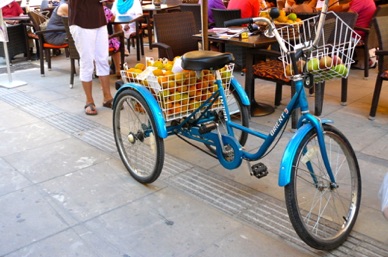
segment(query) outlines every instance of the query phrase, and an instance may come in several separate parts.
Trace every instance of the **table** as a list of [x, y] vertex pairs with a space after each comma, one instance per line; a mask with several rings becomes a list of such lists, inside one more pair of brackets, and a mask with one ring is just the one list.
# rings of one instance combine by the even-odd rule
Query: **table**
[[4, 22], [5, 21], [10, 20], [16, 20], [22, 22], [29, 22], [30, 20], [29, 16], [27, 15], [23, 15], [19, 16], [15, 16], [3, 17]]
[[[140, 47], [144, 47], [142, 46], [140, 46], [140, 40], [139, 25], [138, 23], [145, 17], [142, 15], [138, 15], [134, 16], [128, 15], [124, 15], [126, 16], [116, 16], [114, 22], [109, 23], [112, 24], [127, 24], [131, 23], [136, 22], [136, 45], [137, 59], [139, 62], [141, 58], [140, 55]], [[127, 46], [129, 49], [130, 45], [129, 40]]]
[[[221, 38], [216, 36], [208, 35], [209, 41], [217, 42], [225, 44], [231, 44], [243, 47], [247, 49], [245, 64], [246, 64], [245, 85], [245, 90], [249, 99], [251, 104], [250, 108], [250, 112], [253, 117], [257, 117], [266, 115], [270, 114], [274, 112], [274, 107], [267, 104], [257, 102], [253, 93], [254, 81], [253, 71], [254, 57], [258, 49], [264, 49], [268, 47], [268, 46], [277, 42], [275, 38], [268, 38], [261, 34], [259, 35], [253, 35], [246, 39], [236, 38], [238, 37], [230, 38]], [[202, 38], [202, 34], [197, 34], [193, 36], [198, 39]]]
[[[24, 54], [27, 59], [27, 60], [31, 60], [31, 56], [29, 48], [29, 39], [27, 33], [27, 28], [24, 23], [29, 23], [30, 19], [28, 15], [23, 15], [19, 16], [15, 16], [3, 17], [4, 22], [10, 21], [14, 21], [16, 22], [12, 24], [14, 25], [21, 24], [21, 28], [17, 30], [19, 35], [14, 35], [17, 37], [12, 37], [12, 40], [17, 40], [17, 42], [9, 42], [13, 45], [9, 47], [11, 53], [13, 47], [19, 48], [23, 45], [25, 49], [24, 50]], [[11, 33], [11, 31], [8, 32]]]
[[150, 12], [152, 17], [153, 12], [157, 12], [166, 11], [170, 9], [179, 9], [179, 5], [175, 4], [162, 4], [159, 6], [157, 6], [152, 4], [148, 4], [146, 5], [142, 5], [142, 8], [143, 12]]

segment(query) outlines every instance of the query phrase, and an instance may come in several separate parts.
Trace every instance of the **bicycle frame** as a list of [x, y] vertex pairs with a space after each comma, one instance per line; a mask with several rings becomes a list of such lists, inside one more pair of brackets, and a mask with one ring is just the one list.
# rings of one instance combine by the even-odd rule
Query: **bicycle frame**
[[[225, 119], [225, 124], [228, 134], [220, 136], [215, 132], [211, 132], [201, 135], [199, 128], [194, 125], [203, 124], [214, 120], [214, 116], [209, 110], [214, 102], [219, 98], [226, 99], [226, 95], [221, 80], [217, 75], [218, 90], [209, 98], [195, 111], [189, 116], [178, 123], [165, 127], [159, 126], [159, 132], [162, 131], [161, 135], [165, 138], [166, 134], [170, 135], [178, 133], [187, 138], [210, 145], [215, 146], [217, 150], [217, 155], [221, 164], [228, 169], [233, 169], [238, 168], [241, 164], [242, 160], [255, 161], [263, 157], [287, 122], [291, 115], [292, 111], [300, 107], [302, 114], [298, 122], [298, 130], [286, 148], [281, 164], [279, 174], [279, 185], [284, 186], [288, 184], [290, 180], [291, 169], [289, 157], [291, 152], [295, 151], [299, 141], [306, 133], [312, 129], [316, 130], [318, 135], [320, 148], [325, 165], [328, 171], [332, 183], [335, 184], [334, 176], [330, 167], [325, 147], [322, 124], [332, 122], [329, 120], [321, 120], [315, 116], [309, 113], [307, 97], [304, 88], [303, 76], [296, 76], [294, 83], [296, 93], [293, 96], [268, 134], [263, 133], [243, 126], [230, 120], [230, 111], [225, 101], [223, 110]], [[252, 153], [243, 150], [242, 148], [234, 137], [233, 128], [247, 133], [264, 140], [256, 152]], [[231, 82], [231, 87], [238, 91], [244, 105], [248, 105], [248, 99], [240, 84], [234, 78]], [[223, 148], [224, 142], [234, 149], [234, 161], [226, 160], [223, 154]], [[143, 94], [148, 103], [153, 102], [154, 98], [146, 91], [142, 90], [136, 84], [132, 83], [127, 85]], [[155, 115], [154, 117], [157, 124], [165, 124], [162, 115]], [[156, 104], [151, 104], [153, 112], [160, 113], [159, 106]], [[312, 169], [310, 174], [314, 174]], [[191, 129], [184, 129], [188, 127]]]

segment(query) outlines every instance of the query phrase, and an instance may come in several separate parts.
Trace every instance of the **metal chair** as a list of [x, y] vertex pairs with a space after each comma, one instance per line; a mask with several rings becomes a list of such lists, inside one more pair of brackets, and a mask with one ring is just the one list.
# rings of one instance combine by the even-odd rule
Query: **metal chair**
[[180, 56], [189, 51], [198, 50], [198, 42], [193, 36], [196, 32], [196, 28], [194, 16], [192, 12], [172, 12], [168, 13], [162, 13], [153, 15], [154, 23], [154, 28], [157, 40], [158, 41], [152, 45], [158, 48], [158, 55], [160, 59], [164, 57], [172, 61], [176, 56]]
[[378, 49], [376, 52], [378, 59], [378, 69], [372, 101], [369, 116], [370, 121], [375, 119], [375, 118], [382, 87], [383, 81], [388, 81], [388, 26], [387, 28], [388, 20], [388, 16], [381, 16], [379, 17], [375, 17], [372, 22], [375, 29], [378, 42]]

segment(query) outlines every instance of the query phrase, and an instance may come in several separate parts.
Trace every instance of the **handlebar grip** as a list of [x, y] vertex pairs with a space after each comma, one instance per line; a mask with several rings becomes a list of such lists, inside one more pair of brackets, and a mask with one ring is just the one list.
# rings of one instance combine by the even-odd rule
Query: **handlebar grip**
[[238, 26], [244, 24], [248, 24], [253, 23], [253, 19], [251, 18], [239, 18], [241, 19], [236, 19], [225, 21], [224, 24], [225, 27], [234, 26]]

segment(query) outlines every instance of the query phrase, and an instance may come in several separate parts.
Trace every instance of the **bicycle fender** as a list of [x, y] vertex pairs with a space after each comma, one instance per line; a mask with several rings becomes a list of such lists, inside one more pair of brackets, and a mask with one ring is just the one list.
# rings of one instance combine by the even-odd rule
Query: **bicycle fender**
[[236, 91], [240, 98], [242, 103], [244, 106], [248, 106], [250, 105], [250, 101], [244, 89], [240, 86], [234, 86], [234, 83], [238, 84], [237, 80], [233, 77], [231, 80], [231, 84]]
[[135, 90], [141, 94], [149, 106], [150, 109], [152, 113], [154, 119], [157, 132], [159, 137], [164, 138], [168, 136], [166, 125], [162, 111], [159, 105], [154, 97], [149, 90], [144, 87], [144, 86], [134, 83], [127, 83], [120, 87], [118, 91], [117, 91], [114, 99], [113, 106], [115, 107], [117, 103], [116, 96], [117, 96], [123, 91], [127, 89], [134, 90]]
[[[292, 164], [293, 158], [296, 153], [298, 147], [306, 134], [313, 129], [314, 129], [314, 125], [313, 124], [309, 122], [310, 123], [306, 123], [297, 130], [295, 134], [288, 143], [283, 154], [280, 166], [279, 173], [278, 185], [282, 187], [287, 185], [289, 184], [291, 180], [291, 176]], [[321, 120], [322, 125], [323, 124], [328, 123], [332, 123], [332, 121], [330, 120], [325, 120]]]

